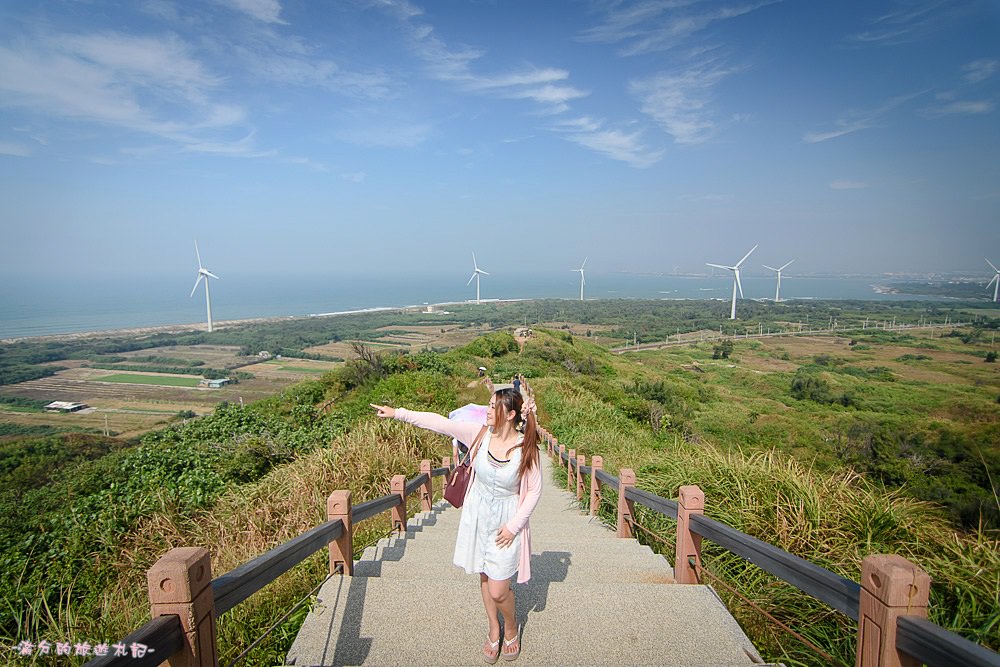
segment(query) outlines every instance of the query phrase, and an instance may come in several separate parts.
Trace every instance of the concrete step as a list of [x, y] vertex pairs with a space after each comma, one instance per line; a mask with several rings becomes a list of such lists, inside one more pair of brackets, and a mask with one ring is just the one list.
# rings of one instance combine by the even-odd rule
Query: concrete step
[[[654, 665], [683, 667], [749, 665], [761, 661], [749, 641], [710, 588], [699, 586], [593, 583], [585, 588], [535, 580], [515, 589], [517, 613], [523, 628], [520, 665]], [[287, 665], [375, 665], [387, 667], [417, 665], [482, 665], [480, 653], [487, 627], [477, 578], [470, 576], [467, 581], [413, 581], [360, 577], [336, 577], [326, 583], [287, 656]]]
[[[546, 552], [532, 555], [532, 580], [566, 583], [586, 583], [595, 581], [633, 583], [674, 584], [673, 570], [664, 559], [611, 564], [579, 563], [575, 557], [565, 552], [557, 553]], [[416, 579], [469, 580], [470, 576], [462, 569], [452, 564], [451, 560], [415, 563], [406, 558], [400, 561], [359, 561], [355, 563], [354, 576], [389, 577], [399, 579]]]

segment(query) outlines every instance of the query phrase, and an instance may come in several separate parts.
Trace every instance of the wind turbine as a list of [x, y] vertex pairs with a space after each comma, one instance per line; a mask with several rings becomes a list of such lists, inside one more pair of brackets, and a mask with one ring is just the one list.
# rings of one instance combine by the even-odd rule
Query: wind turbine
[[467, 284], [467, 286], [475, 279], [477, 284], [476, 299], [476, 303], [480, 305], [480, 275], [491, 275], [479, 268], [476, 259], [475, 255], [473, 252], [474, 267], [474, 271]]
[[742, 264], [759, 245], [755, 245], [742, 259], [733, 266], [719, 265], [718, 264], [706, 263], [708, 266], [732, 271], [734, 275], [734, 279], [732, 299], [731, 315], [730, 319], [736, 320], [736, 308], [737, 288], [739, 291], [739, 296], [743, 299], [743, 293], [740, 278], [740, 267]]
[[998, 290], [1000, 290], [1000, 270], [995, 266], [987, 259], [986, 260], [987, 262], [995, 272], [993, 279], [988, 283], [987, 288], [991, 285], [995, 283], [993, 301], [996, 302], [998, 301]]
[[796, 260], [793, 259], [785, 264], [779, 268], [775, 268], [767, 265], [761, 265], [765, 268], [777, 272], [777, 283], [775, 299], [775, 303], [780, 302], [780, 294], [781, 272], [788, 266]]
[[585, 284], [584, 269], [586, 262], [589, 257], [585, 257], [585, 259], [583, 263], [579, 269], [573, 269], [570, 271], [579, 272], [581, 279], [580, 292], [580, 300], [583, 301], [584, 299], [584, 286]]
[[202, 266], [197, 241], [195, 241], [196, 256], [198, 261], [198, 275], [195, 283], [189, 298], [193, 296], [198, 287], [199, 283], [204, 279], [206, 296], [208, 332], [213, 332], [209, 286], [209, 282], [208, 278], [220, 279], [219, 277]]

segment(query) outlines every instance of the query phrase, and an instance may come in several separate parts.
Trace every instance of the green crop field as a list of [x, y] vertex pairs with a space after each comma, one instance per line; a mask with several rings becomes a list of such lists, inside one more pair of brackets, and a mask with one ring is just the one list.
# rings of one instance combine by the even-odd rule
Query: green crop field
[[109, 382], [165, 386], [186, 387], [198, 387], [200, 379], [196, 377], [182, 377], [149, 375], [129, 374], [115, 374], [96, 378], [101, 382]]

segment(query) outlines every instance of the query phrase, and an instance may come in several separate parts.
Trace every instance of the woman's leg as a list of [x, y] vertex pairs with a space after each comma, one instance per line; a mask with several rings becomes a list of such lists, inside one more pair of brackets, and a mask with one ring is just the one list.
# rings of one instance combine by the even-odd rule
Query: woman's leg
[[500, 635], [500, 626], [498, 618], [498, 608], [491, 593], [490, 585], [493, 581], [488, 578], [486, 574], [480, 573], [481, 587], [481, 592], [489, 625], [489, 629], [488, 633], [490, 641], [495, 641], [499, 639]]
[[514, 593], [510, 586], [510, 580], [499, 580], [487, 579], [487, 588], [495, 609], [499, 611], [504, 620], [504, 638], [508, 643], [518, 636], [518, 628], [516, 617]]

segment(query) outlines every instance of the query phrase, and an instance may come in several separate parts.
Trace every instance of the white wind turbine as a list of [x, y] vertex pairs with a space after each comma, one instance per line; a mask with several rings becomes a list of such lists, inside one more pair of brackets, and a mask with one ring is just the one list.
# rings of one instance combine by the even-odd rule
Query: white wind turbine
[[991, 285], [995, 283], [993, 301], [996, 302], [998, 301], [998, 291], [1000, 291], [1000, 270], [995, 266], [987, 259], [986, 260], [987, 262], [995, 272], [993, 279], [988, 283], [987, 288]]
[[779, 268], [775, 268], [767, 265], [762, 265], [763, 267], [776, 272], [777, 274], [777, 283], [775, 299], [775, 303], [780, 302], [780, 294], [781, 272], [796, 260], [793, 259], [785, 264]]
[[476, 303], [480, 304], [480, 275], [491, 275], [479, 268], [476, 259], [475, 255], [473, 252], [474, 267], [474, 271], [467, 284], [467, 286], [475, 279], [477, 284], [476, 297]]
[[580, 300], [583, 301], [584, 299], [584, 286], [585, 284], [584, 269], [586, 262], [589, 257], [585, 257], [585, 259], [583, 263], [579, 269], [573, 269], [570, 271], [579, 272], [581, 279], [580, 290]]
[[198, 275], [195, 283], [189, 298], [193, 296], [198, 287], [199, 283], [204, 279], [205, 285], [207, 312], [208, 333], [213, 331], [210, 296], [209, 286], [209, 282], [208, 278], [220, 279], [219, 277], [202, 266], [197, 241], [195, 241], [196, 256], [198, 261]]
[[759, 245], [755, 245], [742, 259], [733, 266], [719, 265], [718, 264], [706, 263], [708, 266], [732, 271], [734, 275], [734, 279], [732, 299], [731, 315], [730, 319], [736, 320], [736, 308], [737, 288], [739, 291], [739, 296], [743, 299], [743, 293], [740, 278], [740, 267], [742, 264]]

